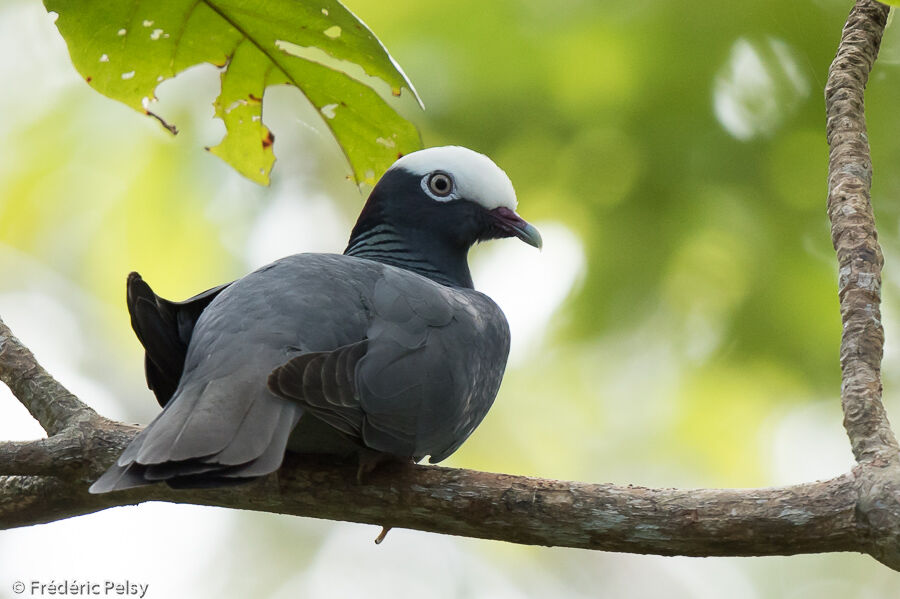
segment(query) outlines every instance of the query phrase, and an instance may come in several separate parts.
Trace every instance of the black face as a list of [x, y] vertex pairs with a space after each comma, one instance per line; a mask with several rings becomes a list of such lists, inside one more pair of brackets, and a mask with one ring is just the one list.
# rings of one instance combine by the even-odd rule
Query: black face
[[[388, 172], [373, 189], [354, 231], [361, 226], [367, 228], [385, 222], [394, 226], [399, 233], [417, 238], [438, 238], [444, 243], [467, 248], [478, 239], [478, 231], [486, 225], [485, 210], [476, 204], [464, 200], [437, 201], [428, 196], [422, 188], [422, 176], [409, 173], [401, 169]], [[449, 185], [449, 180], [438, 179], [438, 184]]]
[[[438, 170], [426, 176], [413, 174], [403, 169], [395, 169], [386, 173], [373, 190], [353, 230], [347, 253], [379, 260], [408, 268], [437, 280], [460, 286], [472, 287], [466, 260], [468, 250], [475, 242], [515, 236], [539, 247], [540, 238], [536, 230], [507, 208], [489, 210], [475, 202], [464, 199], [445, 199], [455, 191], [452, 175]], [[377, 228], [390, 230], [392, 253], [385, 250], [366, 246], [367, 233]], [[433, 276], [425, 273], [434, 271], [443, 274]], [[415, 256], [416, 260], [409, 259], [401, 260], [405, 256]]]
[[[442, 201], [433, 199], [423, 189], [423, 176], [413, 174], [401, 169], [397, 169], [386, 174], [374, 188], [353, 232], [354, 237], [360, 227], [369, 228], [381, 222], [388, 222], [396, 227], [398, 231], [428, 245], [430, 240], [462, 250], [467, 250], [476, 242], [515, 236], [515, 232], [504, 226], [493, 212], [474, 202], [463, 199]], [[452, 192], [452, 177], [445, 173], [437, 171], [425, 179], [425, 183], [436, 197], [447, 196]]]

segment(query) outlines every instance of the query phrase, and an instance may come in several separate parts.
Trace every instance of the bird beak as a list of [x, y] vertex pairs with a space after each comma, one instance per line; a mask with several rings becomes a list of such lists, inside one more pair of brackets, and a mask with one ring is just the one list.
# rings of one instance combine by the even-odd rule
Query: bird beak
[[539, 249], [542, 249], [542, 239], [538, 230], [519, 216], [516, 212], [505, 207], [498, 207], [489, 212], [494, 217], [495, 223], [499, 230], [503, 232], [505, 237], [516, 237], [528, 244]]

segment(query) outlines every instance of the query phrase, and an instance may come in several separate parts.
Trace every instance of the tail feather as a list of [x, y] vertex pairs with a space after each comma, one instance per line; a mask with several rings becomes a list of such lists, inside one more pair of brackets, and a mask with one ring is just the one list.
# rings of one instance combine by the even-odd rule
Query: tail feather
[[131, 319], [132, 327], [145, 350], [145, 373], [148, 386], [155, 394], [160, 405], [165, 407], [174, 395], [183, 372], [186, 353], [197, 321], [204, 310], [228, 284], [210, 289], [182, 302], [173, 302], [158, 296], [136, 271], [128, 275], [126, 286], [126, 301]]
[[[90, 488], [90, 492], [95, 494], [132, 488], [164, 481], [174, 488], [204, 488], [236, 484], [266, 475], [278, 469], [282, 462], [291, 432], [304, 413], [301, 407], [273, 398], [264, 398], [271, 401], [260, 401], [256, 402], [267, 407], [260, 414], [259, 420], [247, 420], [248, 425], [238, 427], [234, 435], [221, 451], [184, 460], [172, 460], [153, 463], [142, 463], [139, 457], [142, 443], [153, 436], [151, 429], [158, 420], [153, 423], [133, 440], [118, 462], [112, 465]], [[244, 461], [235, 461], [240, 456]]]
[[264, 452], [257, 458], [236, 470], [230, 470], [223, 473], [227, 478], [242, 477], [254, 477], [263, 476], [277, 470], [282, 463], [290, 434], [302, 416], [303, 412], [298, 406], [285, 405], [271, 442]]
[[146, 485], [148, 482], [143, 476], [139, 468], [134, 468], [134, 464], [129, 464], [124, 466], [117, 464], [113, 464], [105, 473], [92, 484], [88, 491], [92, 494], [99, 494], [117, 490], [123, 490]]

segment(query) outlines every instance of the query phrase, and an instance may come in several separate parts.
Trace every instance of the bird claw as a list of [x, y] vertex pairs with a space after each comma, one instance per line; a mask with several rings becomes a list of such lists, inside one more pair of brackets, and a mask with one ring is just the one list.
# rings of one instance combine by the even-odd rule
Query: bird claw
[[364, 484], [364, 477], [381, 465], [387, 463], [410, 464], [416, 464], [415, 458], [404, 458], [366, 448], [358, 450], [358, 467], [356, 475], [356, 480], [359, 485]]
[[388, 454], [366, 448], [362, 448], [358, 453], [358, 466], [356, 478], [358, 484], [364, 484], [364, 476], [372, 472], [380, 465], [387, 462], [394, 461], [396, 458]]

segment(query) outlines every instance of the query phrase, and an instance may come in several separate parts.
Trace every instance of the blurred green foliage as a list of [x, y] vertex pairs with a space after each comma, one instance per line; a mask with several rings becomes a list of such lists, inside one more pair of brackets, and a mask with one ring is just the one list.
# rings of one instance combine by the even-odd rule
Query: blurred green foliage
[[[507, 171], [517, 188], [522, 216], [538, 224], [561, 223], [579, 237], [586, 267], [541, 340], [510, 368], [498, 401], [483, 425], [448, 463], [461, 466], [553, 477], [652, 485], [751, 486], [796, 482], [845, 472], [850, 462], [849, 445], [840, 430], [838, 345], [840, 332], [835, 263], [825, 211], [827, 155], [822, 88], [851, 2], [832, 0], [725, 2], [711, 0], [606, 2], [527, 0], [435, 2], [352, 0], [347, 5], [375, 31], [414, 82], [427, 108], [423, 114], [411, 102], [400, 109], [420, 125], [426, 145], [461, 144], [489, 154]], [[105, 308], [96, 332], [121, 352], [121, 369], [132, 369], [133, 412], [152, 415], [153, 398], [140, 389], [140, 358], [122, 302], [125, 273], [136, 268], [165, 296], [179, 299], [246, 272], [260, 223], [283, 200], [303, 207], [287, 236], [313, 236], [309, 198], [324, 197], [347, 228], [362, 204], [339, 150], [322, 132], [295, 124], [315, 111], [294, 95], [266, 116], [295, 128], [277, 140], [272, 190], [261, 191], [197, 148], [218, 141], [223, 129], [210, 126], [216, 77], [190, 71], [159, 95], [184, 131], [173, 140], [155, 124], [94, 93], [75, 77], [57, 85], [40, 79], [18, 88], [13, 119], [0, 126], [0, 243], [30, 255], [76, 284]], [[900, 29], [890, 26], [866, 98], [874, 172], [873, 202], [885, 255], [886, 399], [896, 419], [897, 276], [900, 272], [900, 111]], [[740, 597], [839, 597], [868, 583], [871, 597], [884, 597], [891, 575], [864, 559], [834, 556], [789, 562], [741, 561], [743, 572], [761, 590]], [[545, 567], [587, 595], [595, 590], [581, 573], [601, 559], [587, 554], [553, 553]], [[493, 546], [501, 562], [523, 554], [516, 549]], [[320, 250], [340, 251], [344, 238], [329, 240]], [[3, 280], [4, 291], [27, 285], [23, 280]], [[772, 571], [795, 581], [780, 587]], [[830, 584], [844, 573], [855, 582]], [[24, 56], [43, 56], [35, 47]]]

